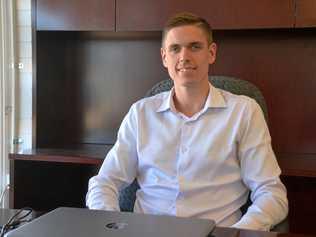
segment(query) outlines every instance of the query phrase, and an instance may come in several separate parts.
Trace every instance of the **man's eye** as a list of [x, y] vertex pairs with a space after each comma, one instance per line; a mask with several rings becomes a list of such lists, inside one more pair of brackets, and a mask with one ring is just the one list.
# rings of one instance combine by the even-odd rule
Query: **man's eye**
[[173, 52], [178, 52], [180, 48], [179, 46], [173, 46], [169, 48], [169, 51], [175, 53]]
[[195, 44], [191, 46], [191, 48], [193, 51], [201, 49], [203, 47], [200, 45]]

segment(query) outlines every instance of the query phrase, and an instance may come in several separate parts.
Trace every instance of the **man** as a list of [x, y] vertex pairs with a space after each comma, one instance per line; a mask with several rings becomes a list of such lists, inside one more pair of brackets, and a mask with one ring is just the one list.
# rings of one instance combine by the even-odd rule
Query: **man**
[[[119, 210], [118, 199], [118, 191], [137, 178], [140, 188], [137, 193], [134, 211], [141, 213], [161, 214], [214, 219], [218, 225], [261, 230], [268, 230], [287, 216], [288, 208], [286, 190], [279, 178], [280, 170], [271, 147], [271, 139], [261, 109], [255, 101], [245, 96], [238, 96], [213, 87], [208, 81], [209, 65], [215, 62], [217, 45], [212, 41], [212, 32], [208, 23], [203, 19], [190, 14], [182, 13], [171, 18], [164, 29], [161, 53], [163, 63], [174, 83], [174, 88], [169, 92], [165, 92], [149, 98], [142, 99], [134, 104], [122, 122], [115, 145], [108, 154], [97, 176], [91, 178], [87, 195], [87, 207], [94, 209]], [[247, 200], [250, 189], [252, 204], [245, 214], [241, 216], [240, 208]]]

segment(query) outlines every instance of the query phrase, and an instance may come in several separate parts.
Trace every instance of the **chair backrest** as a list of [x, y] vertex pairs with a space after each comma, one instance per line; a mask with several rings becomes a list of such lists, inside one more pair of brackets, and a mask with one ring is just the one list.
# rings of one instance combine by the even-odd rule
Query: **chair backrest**
[[[209, 79], [213, 86], [230, 92], [234, 94], [245, 95], [255, 99], [260, 106], [263, 111], [266, 121], [268, 121], [268, 116], [266, 103], [264, 98], [262, 94], [258, 88], [250, 82], [230, 77], [224, 76], [210, 76]], [[136, 192], [139, 186], [135, 179], [134, 182], [130, 185], [124, 189], [120, 191], [119, 198], [119, 202], [121, 211], [128, 211], [133, 212], [134, 203], [136, 198]], [[169, 79], [160, 82], [155, 85], [146, 93], [146, 98], [162, 92], [170, 90], [173, 86], [173, 81]]]

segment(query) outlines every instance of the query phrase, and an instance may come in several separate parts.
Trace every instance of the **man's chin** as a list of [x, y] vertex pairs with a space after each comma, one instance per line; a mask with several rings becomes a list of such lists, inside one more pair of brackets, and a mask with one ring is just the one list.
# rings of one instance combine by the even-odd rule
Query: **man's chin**
[[196, 77], [196, 70], [188, 70], [186, 71], [178, 71], [178, 73], [177, 73], [179, 77], [186, 78], [192, 78]]
[[181, 77], [182, 78], [178, 78], [176, 81], [175, 79], [175, 84], [182, 86], [189, 87], [199, 84], [200, 81], [196, 78], [188, 77]]
[[177, 86], [190, 87], [194, 87], [199, 86], [205, 82], [203, 82], [204, 80], [202, 79], [195, 76], [197, 75], [180, 75], [182, 76], [178, 76], [173, 79], [175, 85], [176, 84]]

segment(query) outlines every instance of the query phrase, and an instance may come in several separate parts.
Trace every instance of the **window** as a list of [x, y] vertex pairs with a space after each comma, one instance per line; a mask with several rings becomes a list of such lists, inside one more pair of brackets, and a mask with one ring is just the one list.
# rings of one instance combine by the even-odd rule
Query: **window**
[[[13, 132], [14, 124], [14, 83], [15, 79], [14, 54], [14, 26], [13, 21], [14, 5], [13, 7], [14, 1], [0, 0], [0, 75], [0, 190], [1, 194], [7, 191], [7, 186], [9, 182], [9, 170], [8, 153], [12, 151]], [[2, 207], [8, 207], [8, 193], [6, 192], [1, 204]]]

